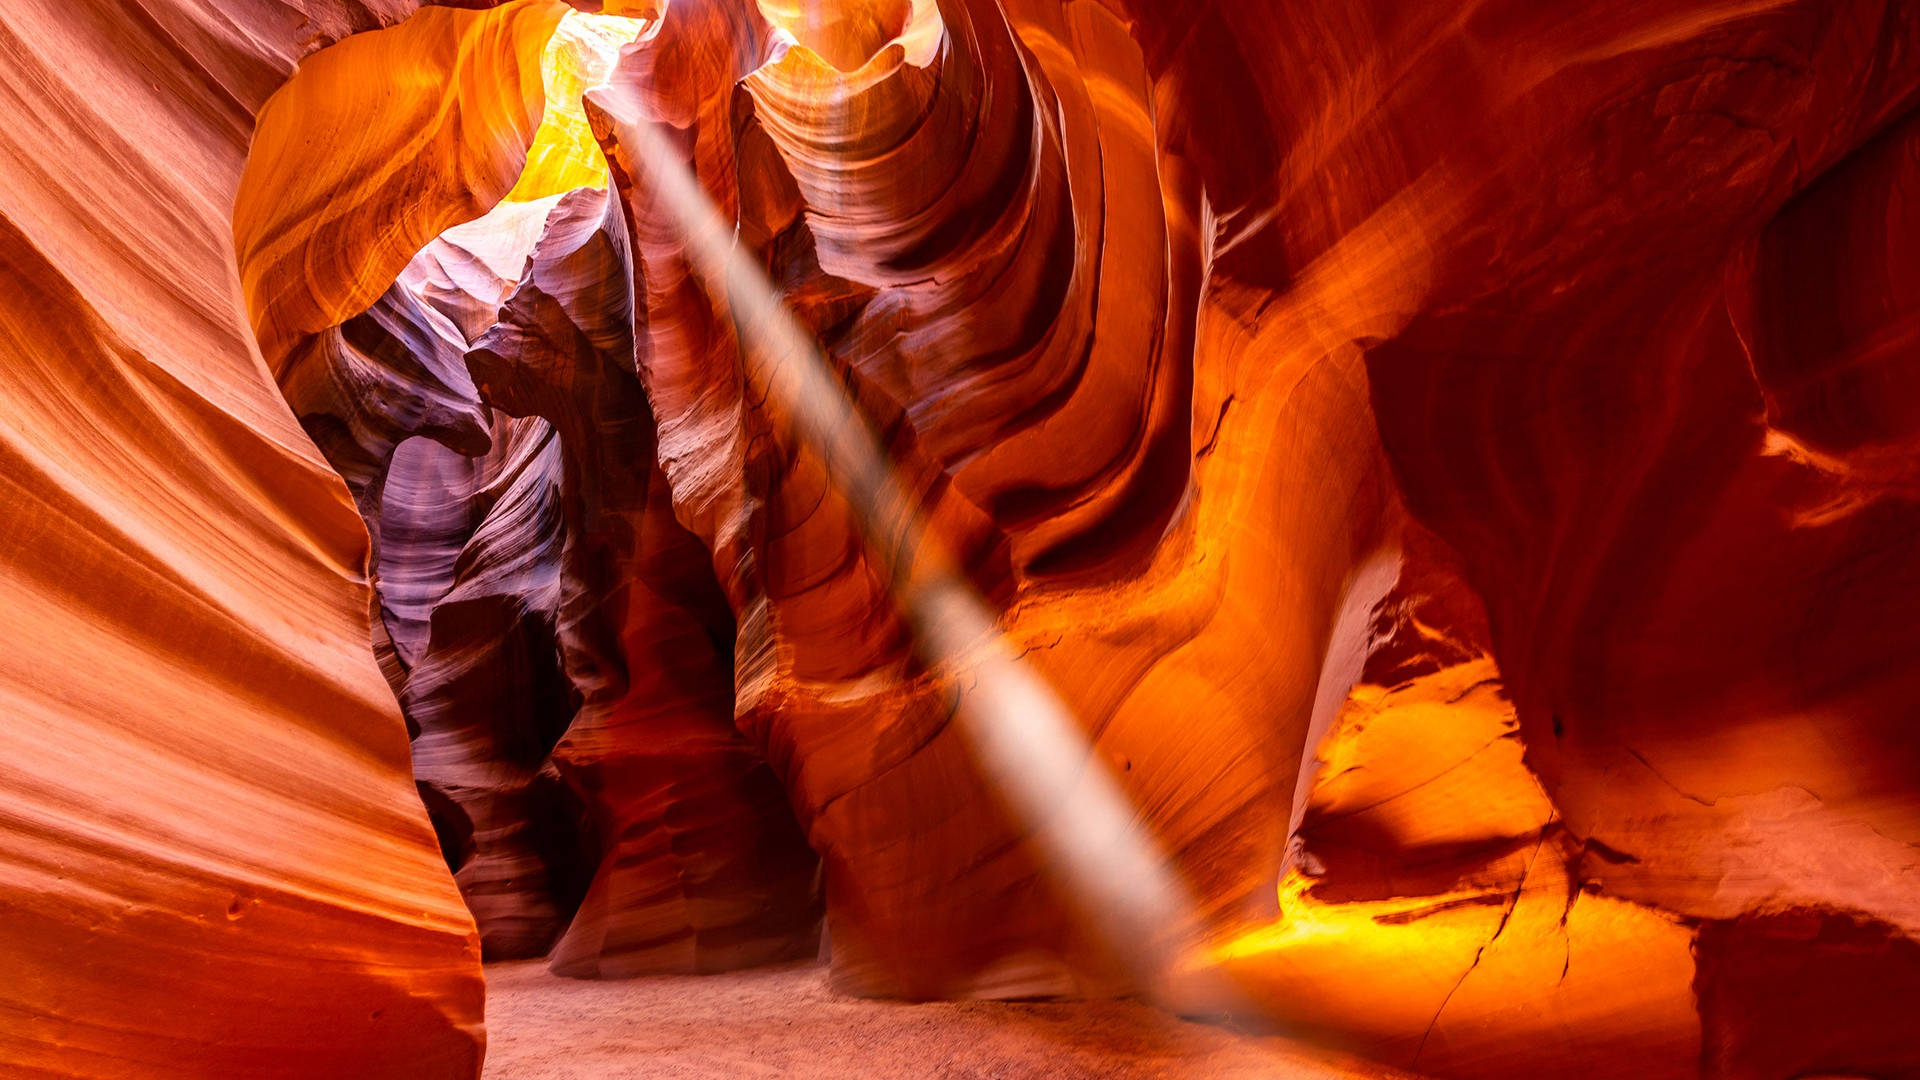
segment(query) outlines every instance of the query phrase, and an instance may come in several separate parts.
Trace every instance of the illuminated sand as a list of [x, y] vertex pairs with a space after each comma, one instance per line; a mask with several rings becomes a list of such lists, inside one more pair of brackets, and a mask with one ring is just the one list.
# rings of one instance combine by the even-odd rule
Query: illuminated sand
[[823, 966], [804, 964], [704, 977], [657, 977], [599, 982], [555, 978], [534, 961], [488, 965], [486, 1080], [729, 1080], [753, 1077], [791, 1077], [803, 1080], [1042, 1080], [1394, 1080], [1406, 1074], [1279, 1037], [1257, 1037], [1180, 1021], [1137, 1003], [1114, 1001], [1063, 1003], [907, 1003], [864, 1000], [831, 993]]

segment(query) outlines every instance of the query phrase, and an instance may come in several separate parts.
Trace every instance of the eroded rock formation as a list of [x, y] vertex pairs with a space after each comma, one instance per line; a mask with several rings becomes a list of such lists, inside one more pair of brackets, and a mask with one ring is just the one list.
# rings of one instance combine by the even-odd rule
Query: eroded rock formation
[[[1920, 743], [1911, 730], [1916, 475], [1920, 11], [1892, 0], [1370, 4], [1100, 0], [727, 0], [613, 7], [644, 22], [597, 37], [555, 0], [422, 12], [316, 53], [286, 82], [291, 58], [406, 12], [325, 7], [296, 35], [270, 4], [229, 21], [184, 4], [134, 28], [91, 13], [0, 15], [20, 64], [2, 82], [52, 134], [8, 126], [8, 481], [21, 492], [3, 563], [23, 627], [0, 681], [23, 715], [0, 780], [19, 808], [1, 835], [20, 929], [0, 1062], [88, 1076], [120, 1058], [187, 1075], [244, 1071], [339, 1025], [315, 1073], [472, 1072], [478, 956], [550, 955], [567, 975], [716, 970], [813, 952], [822, 889], [835, 986], [856, 994], [921, 997], [1102, 993], [1142, 988], [1076, 909], [956, 723], [981, 673], [917, 651], [896, 553], [799, 427], [741, 313], [744, 280], [715, 280], [655, 182], [659, 150], [690, 171], [879, 437], [910, 503], [1067, 707], [1193, 895], [1197, 970], [1228, 973], [1246, 1010], [1387, 1062], [1447, 1076], [1915, 1074], [1920, 983]], [[238, 954], [245, 980], [196, 987], [198, 1012], [103, 1036], [90, 1026], [186, 958]], [[51, 41], [106, 59], [128, 103], [91, 127]], [[230, 1026], [249, 1008], [277, 1023], [269, 1045]], [[429, 819], [473, 922], [436, 868]]]
[[[428, 242], [369, 311], [302, 340], [279, 374], [289, 404], [351, 488], [373, 538], [372, 583], [380, 604], [373, 637], [414, 736], [414, 770], [449, 863], [476, 919], [487, 960], [548, 955], [555, 971], [576, 976], [709, 971], [813, 955], [817, 947], [816, 863], [769, 768], [732, 722], [732, 620], [705, 551], [677, 521], [655, 450], [655, 424], [635, 362], [634, 275], [625, 223], [578, 101], [618, 39], [592, 49], [595, 24], [567, 20], [544, 50], [546, 92], [573, 96], [547, 106], [525, 152], [527, 164], [497, 208]], [[298, 176], [323, 190], [343, 220], [417, 189], [426, 164], [371, 185], [347, 170], [328, 185], [327, 160]], [[259, 233], [312, 230], [295, 201], [276, 200]], [[261, 122], [279, 141], [300, 141], [294, 129], [325, 126], [283, 111]], [[363, 102], [344, 100], [332, 122], [347, 127], [377, 123]], [[333, 71], [320, 67], [289, 84], [297, 98]], [[293, 281], [300, 302], [328, 291]], [[280, 175], [263, 168], [255, 181], [270, 191]]]
[[[366, 534], [339, 480], [279, 397], [240, 305], [230, 214], [257, 113], [302, 56], [333, 40], [399, 20], [412, 4], [161, 4], [135, 15], [111, 5], [10, 4], [0, 16], [7, 120], [0, 124], [0, 368], [0, 484], [6, 488], [0, 578], [6, 606], [0, 734], [0, 1073], [42, 1076], [473, 1076], [482, 1054], [482, 985], [472, 921], [446, 876], [412, 783], [402, 718], [367, 646]], [[487, 80], [517, 59], [497, 43], [470, 46], [471, 77]]]

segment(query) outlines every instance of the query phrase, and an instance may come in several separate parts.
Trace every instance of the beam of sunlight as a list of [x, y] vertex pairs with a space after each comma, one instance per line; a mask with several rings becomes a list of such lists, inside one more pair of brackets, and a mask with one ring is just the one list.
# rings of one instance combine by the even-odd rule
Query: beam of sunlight
[[783, 303], [766, 275], [734, 244], [734, 232], [653, 122], [607, 99], [618, 133], [647, 171], [643, 178], [684, 231], [694, 268], [709, 290], [729, 301], [747, 359], [747, 379], [778, 422], [818, 455], [864, 530], [866, 544], [912, 629], [918, 654], [929, 667], [978, 677], [962, 694], [955, 723], [992, 789], [1035, 845], [1054, 886], [1094, 938], [1147, 992], [1163, 1003], [1188, 1012], [1231, 1008], [1230, 997], [1213, 978], [1190, 967], [1198, 919], [1187, 889], [1063, 701], [998, 631], [996, 616], [960, 571], [894, 473], [882, 445], [809, 333]]

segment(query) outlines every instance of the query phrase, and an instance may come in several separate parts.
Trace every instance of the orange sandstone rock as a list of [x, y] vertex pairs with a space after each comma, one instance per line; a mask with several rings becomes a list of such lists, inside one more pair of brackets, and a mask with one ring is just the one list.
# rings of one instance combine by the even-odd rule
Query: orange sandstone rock
[[[954, 724], [980, 674], [917, 653], [884, 552], [734, 326], [740, 293], [700, 278], [676, 212], [650, 188], [641, 126], [656, 125], [827, 358], [938, 537], [1061, 699], [1192, 893], [1201, 941], [1190, 966], [1230, 974], [1247, 1010], [1395, 1065], [1459, 1077], [1905, 1075], [1915, 1068], [1920, 743], [1911, 732], [1915, 400], [1920, 13], [1890, 0], [1336, 4], [1315, 0], [848, 0], [579, 5], [648, 18], [617, 57], [552, 0], [406, 14], [409, 4], [240, 5], [232, 15], [181, 0], [136, 20], [33, 2], [0, 16], [14, 108], [1, 165], [1, 477], [17, 495], [0, 550], [0, 602], [15, 620], [0, 681], [20, 720], [0, 730], [0, 906], [0, 1064], [62, 1075], [242, 1075], [296, 1060], [313, 1075], [471, 1075], [479, 1052], [477, 955], [540, 954], [571, 975], [722, 969], [811, 951], [820, 861], [836, 987], [905, 998], [1128, 990], [1126, 965], [1091, 934]], [[435, 861], [430, 817], [471, 916]]]
[[401, 716], [366, 646], [365, 533], [343, 488], [273, 387], [240, 306], [230, 216], [255, 115], [305, 52], [352, 32], [397, 21], [412, 4], [167, 4], [129, 13], [106, 4], [10, 4], [0, 15], [7, 120], [0, 127], [0, 369], [0, 484], [7, 492], [0, 536], [0, 587], [7, 609], [0, 673], [0, 804], [0, 1073], [43, 1076], [474, 1076], [480, 1060], [482, 987], [472, 920], [452, 889], [413, 789]]

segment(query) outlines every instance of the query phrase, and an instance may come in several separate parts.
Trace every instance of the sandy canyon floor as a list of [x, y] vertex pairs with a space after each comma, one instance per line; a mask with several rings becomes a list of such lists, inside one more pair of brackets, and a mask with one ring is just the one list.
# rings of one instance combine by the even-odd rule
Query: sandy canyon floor
[[586, 982], [552, 976], [541, 961], [489, 965], [487, 1080], [628, 1080], [632, 1078], [936, 1078], [940, 1080], [1217, 1077], [1382, 1078], [1403, 1075], [1279, 1037], [1246, 1035], [1214, 1026], [1185, 1022], [1135, 1002], [1017, 1003], [977, 1002], [912, 1004], [847, 998], [828, 989], [824, 965], [804, 964], [721, 975]]

